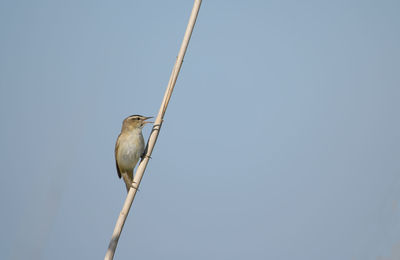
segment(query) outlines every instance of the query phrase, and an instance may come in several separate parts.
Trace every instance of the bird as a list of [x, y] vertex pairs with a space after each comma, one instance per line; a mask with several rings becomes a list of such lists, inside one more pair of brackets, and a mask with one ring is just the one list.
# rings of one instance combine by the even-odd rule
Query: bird
[[118, 137], [116, 142], [115, 149], [115, 154], [116, 166], [119, 179], [122, 177], [125, 183], [127, 191], [127, 193], [132, 185], [133, 179], [133, 170], [139, 160], [143, 155], [145, 148], [144, 139], [142, 133], [142, 129], [146, 123], [154, 123], [146, 120], [153, 117], [147, 117], [140, 115], [131, 115], [124, 119], [123, 122], [121, 132]]

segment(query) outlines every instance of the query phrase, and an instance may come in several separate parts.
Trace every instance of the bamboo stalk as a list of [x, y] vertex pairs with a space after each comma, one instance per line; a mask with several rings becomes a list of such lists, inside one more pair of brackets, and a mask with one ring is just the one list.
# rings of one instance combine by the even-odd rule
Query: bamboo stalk
[[109, 246], [104, 259], [107, 260], [113, 260], [115, 252], [121, 232], [134, 199], [151, 155], [158, 137], [165, 113], [170, 99], [179, 73], [182, 65], [183, 60], [197, 17], [202, 0], [195, 0], [186, 30], [178, 56], [172, 71], [164, 97], [147, 143], [146, 153], [138, 167], [135, 174], [132, 186], [129, 191], [115, 226]]

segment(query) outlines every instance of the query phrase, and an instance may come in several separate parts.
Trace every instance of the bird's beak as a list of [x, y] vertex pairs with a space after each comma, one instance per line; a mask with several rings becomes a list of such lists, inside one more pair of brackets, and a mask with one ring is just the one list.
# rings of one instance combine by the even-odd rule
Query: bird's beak
[[[149, 123], [153, 123], [155, 122], [149, 121], [143, 121], [143, 125]], [[143, 120], [147, 120], [154, 117], [145, 117], [146, 118]]]

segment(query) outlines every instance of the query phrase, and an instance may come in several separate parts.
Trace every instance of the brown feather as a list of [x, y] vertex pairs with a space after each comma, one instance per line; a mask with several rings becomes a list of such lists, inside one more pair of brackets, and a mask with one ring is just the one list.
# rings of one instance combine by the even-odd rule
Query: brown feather
[[118, 136], [118, 137], [115, 148], [115, 156], [116, 166], [119, 179], [120, 177], [121, 179], [121, 174], [118, 164], [117, 157], [117, 153], [119, 145], [119, 138], [121, 134]]

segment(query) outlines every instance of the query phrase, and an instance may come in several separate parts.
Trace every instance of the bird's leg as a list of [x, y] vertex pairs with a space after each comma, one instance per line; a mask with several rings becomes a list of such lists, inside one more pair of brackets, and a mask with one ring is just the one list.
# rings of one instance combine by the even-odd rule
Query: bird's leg
[[151, 157], [146, 155], [147, 153], [148, 147], [147, 144], [142, 155], [141, 156], [141, 160], [144, 160], [147, 156], [150, 160], [151, 158]]

